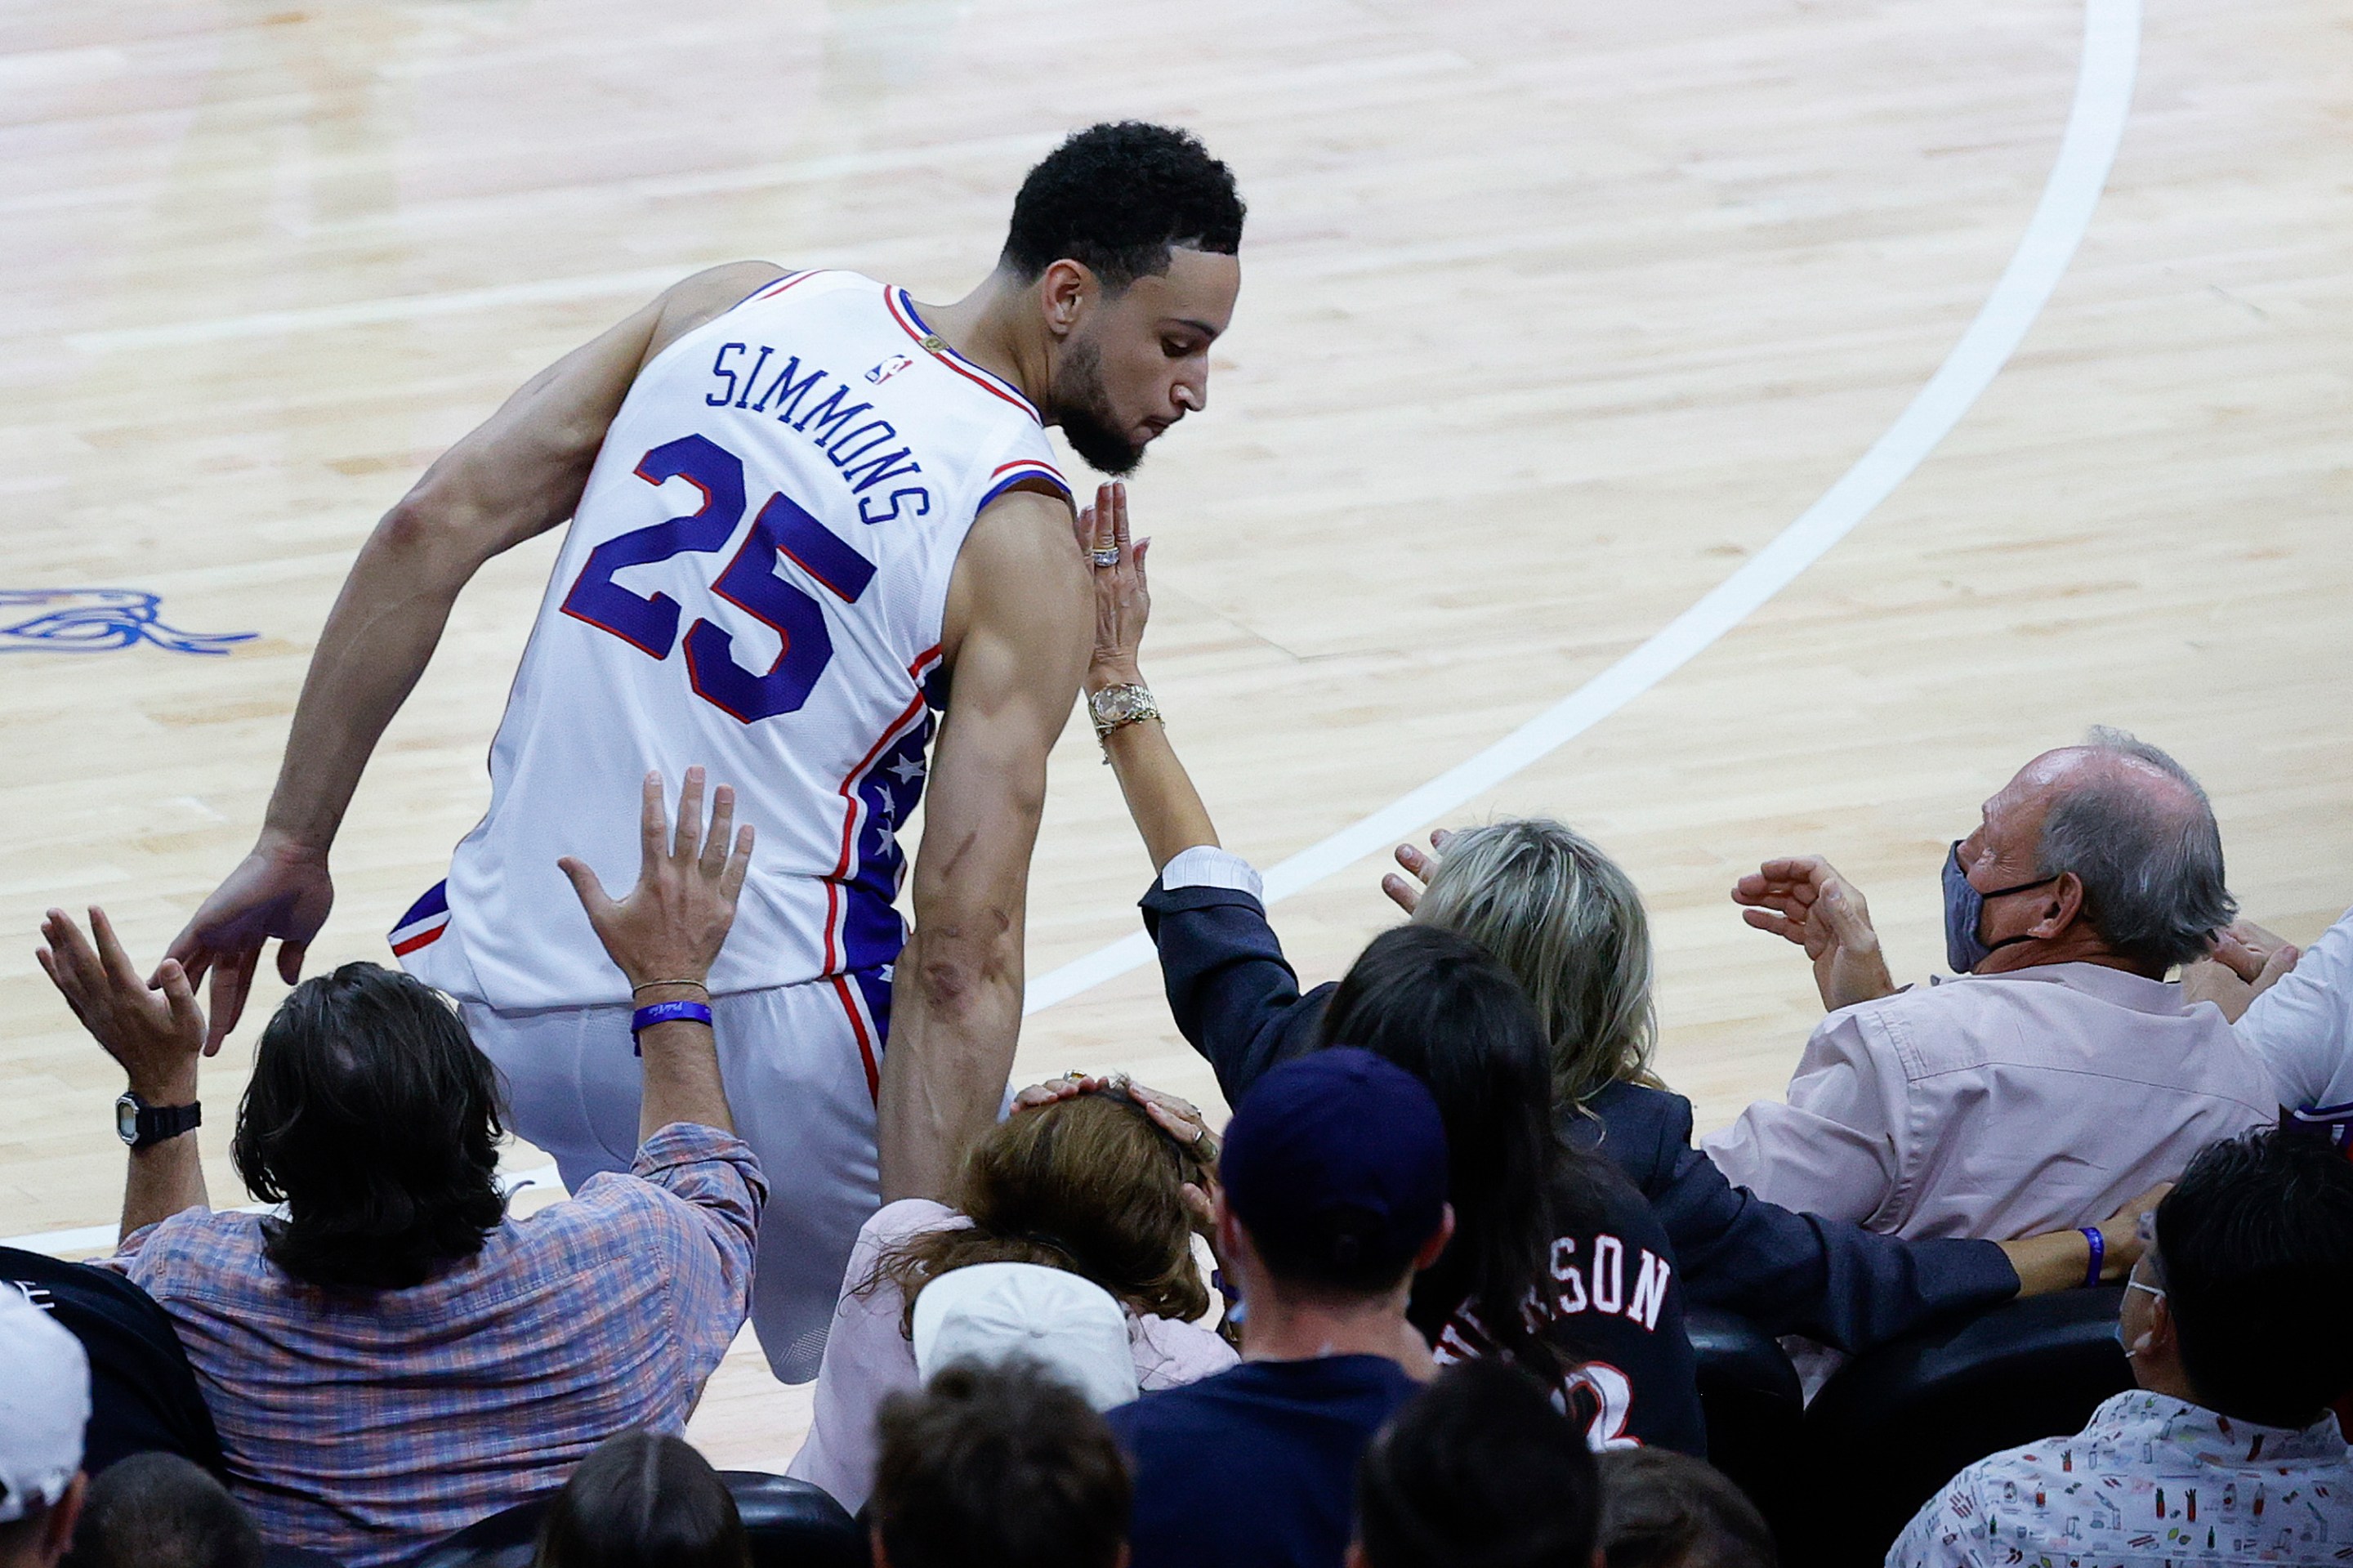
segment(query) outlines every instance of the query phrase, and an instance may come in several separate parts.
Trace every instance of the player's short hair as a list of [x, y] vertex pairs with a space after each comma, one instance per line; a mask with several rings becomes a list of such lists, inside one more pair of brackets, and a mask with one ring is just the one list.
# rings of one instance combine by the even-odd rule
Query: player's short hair
[[1029, 281], [1056, 260], [1068, 259], [1084, 264], [1114, 293], [1141, 277], [1166, 272], [1176, 247], [1232, 255], [1238, 251], [1246, 212], [1230, 171], [1188, 132], [1140, 122], [1100, 123], [1072, 134], [1029, 172], [1018, 193], [999, 265]]
[[1126, 1537], [1132, 1497], [1131, 1482], [1113, 1435], [1083, 1398], [1032, 1361], [1015, 1358], [994, 1367], [958, 1362], [937, 1373], [923, 1394], [893, 1394], [881, 1406], [875, 1483], [865, 1513], [893, 1568], [1113, 1568]]
[[260, 1568], [265, 1550], [257, 1528], [219, 1480], [186, 1458], [163, 1451], [132, 1455], [108, 1467], [90, 1483], [69, 1561], [79, 1568]]
[[1369, 1568], [1540, 1568], [1553, 1564], [1586, 1564], [1592, 1557], [1600, 1503], [1596, 1464], [1583, 1436], [1528, 1375], [1503, 1361], [1476, 1361], [1446, 1368], [1376, 1436], [1357, 1466], [1356, 1498], [1359, 1540]]
[[496, 1075], [451, 1005], [419, 980], [370, 963], [352, 963], [303, 982], [281, 1004], [261, 1034], [232, 1145], [236, 1169], [255, 1197], [288, 1205], [287, 1216], [262, 1221], [266, 1255], [280, 1268], [312, 1285], [378, 1289], [412, 1287], [448, 1262], [473, 1256], [504, 1217], [504, 1200], [495, 1181], [501, 1126]]
[[2182, 1366], [2200, 1403], [2225, 1416], [2275, 1426], [2303, 1427], [2353, 1384], [2353, 1340], [2345, 1332], [2348, 1311], [2353, 1309], [2353, 1164], [2321, 1139], [2297, 1130], [2265, 1128], [2210, 1145], [2196, 1156], [2156, 1212], [2155, 1266], [2177, 1332]]
[[1599, 1457], [1603, 1506], [1599, 1544], [1607, 1568], [1776, 1568], [1778, 1557], [1773, 1535], [1754, 1504], [1720, 1471], [1694, 1457], [1654, 1446], [1608, 1451]]

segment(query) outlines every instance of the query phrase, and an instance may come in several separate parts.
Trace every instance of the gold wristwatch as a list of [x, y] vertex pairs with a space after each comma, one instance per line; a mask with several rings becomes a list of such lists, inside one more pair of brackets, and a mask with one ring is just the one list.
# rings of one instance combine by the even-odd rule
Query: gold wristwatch
[[1089, 713], [1099, 740], [1106, 739], [1113, 732], [1139, 722], [1163, 718], [1148, 688], [1140, 684], [1131, 683], [1108, 685], [1088, 695]]

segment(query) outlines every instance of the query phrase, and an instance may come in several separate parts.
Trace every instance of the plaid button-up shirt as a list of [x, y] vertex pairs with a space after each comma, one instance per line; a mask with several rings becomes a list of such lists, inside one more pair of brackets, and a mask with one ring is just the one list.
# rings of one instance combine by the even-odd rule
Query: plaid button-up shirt
[[479, 1255], [408, 1290], [326, 1290], [294, 1280], [265, 1258], [259, 1216], [192, 1209], [132, 1234], [111, 1263], [159, 1301], [176, 1327], [216, 1422], [237, 1493], [269, 1541], [322, 1551], [356, 1568], [393, 1563], [480, 1518], [564, 1483], [570, 1469], [604, 1438], [633, 1426], [678, 1433], [748, 1313], [756, 1226], [767, 1187], [749, 1146], [710, 1127], [680, 1123], [661, 1128], [640, 1148], [630, 1174], [593, 1177], [574, 1198], [491, 1232]]

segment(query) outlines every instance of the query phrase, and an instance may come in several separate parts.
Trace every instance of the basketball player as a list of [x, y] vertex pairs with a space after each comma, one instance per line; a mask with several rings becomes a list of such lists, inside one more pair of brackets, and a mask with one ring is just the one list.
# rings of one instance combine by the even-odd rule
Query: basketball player
[[[266, 938], [290, 983], [332, 903], [328, 849], [373, 747], [429, 660], [458, 592], [490, 556], [572, 519], [491, 755], [491, 807], [392, 937], [410, 970], [459, 1000], [473, 1036], [508, 1078], [515, 1130], [555, 1155], [569, 1185], [631, 1160], [639, 1092], [628, 986], [606, 957], [556, 862], [574, 854], [609, 886], [629, 882], [638, 852], [628, 806], [649, 770], [733, 782], [759, 843], [733, 934], [709, 980], [731, 1105], [770, 1182], [753, 1312], [770, 1364], [787, 1382], [813, 1378], [852, 1239], [878, 1200], [877, 1094], [894, 1119], [880, 1128], [881, 1197], [943, 1192], [969, 1138], [970, 1083], [1005, 1083], [1021, 1014], [1026, 883], [1051, 747], [1071, 709], [1092, 633], [1092, 592], [1046, 424], [1098, 470], [1129, 471], [1151, 440], [1207, 402], [1207, 352], [1231, 318], [1243, 212], [1229, 171], [1187, 133], [1129, 122], [1075, 133], [1026, 177], [997, 270], [962, 302], [934, 307], [859, 274], [738, 263], [695, 275], [535, 378], [430, 468], [364, 545], [315, 649], [260, 840], [170, 948], [195, 977], [212, 972], [212, 1049], [235, 1023]], [[905, 871], [895, 833], [933, 774], [908, 937], [892, 902]]]

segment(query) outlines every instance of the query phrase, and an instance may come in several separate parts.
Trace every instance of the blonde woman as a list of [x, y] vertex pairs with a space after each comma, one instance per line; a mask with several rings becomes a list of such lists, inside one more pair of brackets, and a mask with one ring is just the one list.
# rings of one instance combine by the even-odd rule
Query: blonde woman
[[[1434, 837], [1435, 856], [1404, 847], [1385, 888], [1414, 920], [1452, 929], [1485, 947], [1513, 970], [1535, 1004], [1551, 1041], [1555, 1122], [1563, 1138], [1608, 1156], [1647, 1198], [1673, 1244], [1690, 1303], [1736, 1311], [1770, 1334], [1799, 1334], [1852, 1353], [1934, 1318], [2088, 1282], [2094, 1255], [2087, 1233], [2073, 1231], [2003, 1243], [1957, 1239], [1906, 1242], [1832, 1219], [1780, 1209], [1731, 1185], [1692, 1143], [1693, 1108], [1652, 1076], [1651, 944], [1641, 899], [1629, 876], [1598, 846], [1558, 821], [1522, 818]], [[1267, 918], [1257, 870], [1220, 847], [1214, 825], [1169, 741], [1137, 662], [1149, 607], [1145, 543], [1131, 543], [1124, 486], [1107, 484], [1078, 522], [1094, 567], [1098, 624], [1085, 689], [1099, 736], [1158, 875], [1141, 903], [1178, 1030], [1210, 1062], [1230, 1103], [1272, 1065], [1315, 1048], [1333, 983], [1303, 991]], [[2120, 1279], [2138, 1255], [2137, 1217], [2158, 1195], [2151, 1192], [2100, 1225], [2099, 1279]]]

